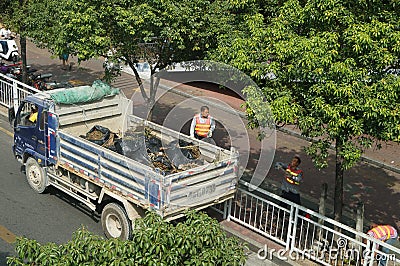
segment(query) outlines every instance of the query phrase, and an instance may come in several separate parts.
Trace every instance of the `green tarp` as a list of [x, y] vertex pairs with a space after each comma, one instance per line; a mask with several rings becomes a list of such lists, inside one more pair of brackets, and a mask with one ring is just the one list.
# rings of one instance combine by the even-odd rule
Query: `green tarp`
[[91, 86], [82, 86], [65, 89], [60, 91], [56, 91], [50, 94], [51, 98], [58, 104], [71, 104], [86, 103], [95, 101], [100, 100], [105, 97], [115, 95], [120, 93], [119, 89], [113, 88], [109, 85], [99, 80], [95, 80]]

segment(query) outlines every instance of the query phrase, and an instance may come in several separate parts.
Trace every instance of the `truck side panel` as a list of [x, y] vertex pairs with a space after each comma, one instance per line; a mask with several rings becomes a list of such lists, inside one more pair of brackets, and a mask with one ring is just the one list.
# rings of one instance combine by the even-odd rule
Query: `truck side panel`
[[[74, 137], [61, 131], [59, 132], [60, 142], [60, 156], [59, 165], [65, 168], [86, 175], [92, 181], [100, 186], [105, 186], [110, 189], [115, 191], [120, 194], [135, 200], [137, 204], [144, 206], [149, 205], [149, 193], [145, 179], [155, 179], [160, 181], [160, 178], [152, 169], [123, 156], [91, 143], [83, 139]], [[149, 176], [154, 172], [154, 176]]]
[[172, 181], [168, 189], [169, 192], [166, 201], [166, 207], [164, 211], [164, 216], [170, 216], [184, 209], [193, 208], [200, 209], [202, 206], [205, 207], [221, 202], [233, 197], [236, 190], [237, 178], [237, 165], [235, 161], [228, 160], [215, 165], [214, 169], [210, 169], [206, 166], [202, 172], [202, 167], [195, 168], [197, 171], [191, 175], [175, 176], [170, 178], [176, 182]]

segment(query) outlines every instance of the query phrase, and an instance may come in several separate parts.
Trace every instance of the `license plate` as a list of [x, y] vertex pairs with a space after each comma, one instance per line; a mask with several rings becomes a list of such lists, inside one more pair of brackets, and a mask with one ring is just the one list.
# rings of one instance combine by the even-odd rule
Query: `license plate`
[[215, 192], [216, 190], [216, 185], [214, 184], [210, 184], [212, 185], [205, 186], [196, 190], [189, 192], [187, 196], [190, 198], [194, 199], [198, 198], [202, 198]]

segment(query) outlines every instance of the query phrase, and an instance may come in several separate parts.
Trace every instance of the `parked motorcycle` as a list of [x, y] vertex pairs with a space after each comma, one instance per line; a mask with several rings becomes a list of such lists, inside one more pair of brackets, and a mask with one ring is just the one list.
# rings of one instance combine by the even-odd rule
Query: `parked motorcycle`
[[28, 80], [29, 85], [30, 85], [36, 88], [37, 89], [42, 91], [47, 89], [46, 83], [49, 82], [52, 75], [51, 73], [45, 73], [43, 74], [36, 74], [38, 75], [33, 74], [28, 76], [29, 77]]
[[[34, 73], [38, 70], [31, 68], [28, 64], [27, 69], [27, 84], [39, 90], [43, 91], [55, 89], [60, 88], [70, 88], [74, 86], [68, 82], [59, 82], [51, 80], [52, 74], [50, 73], [38, 73], [40, 74]], [[9, 77], [22, 82], [22, 73], [21, 62], [14, 64], [5, 64], [4, 62], [0, 62], [0, 73], [1, 73]]]
[[50, 73], [43, 73], [45, 74], [41, 74], [35, 75], [36, 74], [30, 75], [29, 82], [30, 80], [30, 85], [34, 87], [39, 90], [44, 91], [60, 88], [70, 88], [74, 86], [68, 82], [63, 82], [51, 81], [52, 74]]
[[[5, 65], [7, 64], [2, 63], [0, 67], [0, 72], [11, 78], [15, 79], [22, 82], [22, 72], [21, 63], [11, 64]], [[28, 64], [27, 68], [28, 80], [32, 74], [33, 76], [33, 73], [37, 71], [38, 70], [31, 68]]]
[[0, 62], [0, 73], [5, 74], [5, 75], [13, 72], [15, 68], [20, 68], [21, 66], [21, 62], [11, 64], [7, 64], [3, 62]]

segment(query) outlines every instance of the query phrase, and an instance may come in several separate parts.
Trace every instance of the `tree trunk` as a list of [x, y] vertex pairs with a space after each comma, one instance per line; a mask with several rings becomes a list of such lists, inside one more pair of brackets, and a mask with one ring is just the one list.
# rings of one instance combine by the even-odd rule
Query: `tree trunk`
[[147, 107], [147, 120], [151, 121], [155, 102], [155, 99], [160, 79], [158, 76], [154, 77], [155, 72], [155, 68], [151, 68], [150, 85], [149, 95], [146, 93], [142, 79], [141, 79], [137, 70], [133, 62], [127, 62], [133, 71], [137, 82], [138, 82], [141, 93], [146, 103]]
[[336, 170], [335, 183], [334, 204], [334, 219], [339, 222], [340, 222], [342, 217], [343, 199], [343, 177], [344, 171], [342, 166], [343, 164], [343, 158], [340, 154], [342, 147], [342, 142], [338, 139], [336, 139]]
[[158, 87], [160, 80], [160, 78], [156, 76], [155, 77], [153, 72], [155, 72], [152, 68], [152, 70], [150, 78], [150, 95], [148, 103], [148, 115], [147, 119], [150, 121], [152, 121], [153, 113], [155, 106], [156, 101], [155, 100]]
[[26, 44], [26, 37], [23, 35], [21, 35], [20, 38], [20, 48], [21, 52], [22, 66], [22, 82], [26, 84], [27, 82], [27, 64], [26, 53], [27, 49]]
[[135, 65], [132, 61], [127, 61], [128, 64], [134, 73], [135, 78], [138, 84], [143, 98], [144, 98], [145, 102], [148, 102], [149, 97], [148, 97], [146, 92], [144, 86], [142, 79], [140, 77]]

